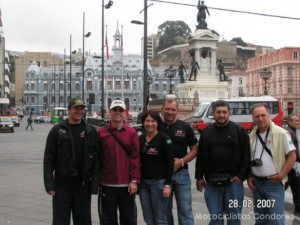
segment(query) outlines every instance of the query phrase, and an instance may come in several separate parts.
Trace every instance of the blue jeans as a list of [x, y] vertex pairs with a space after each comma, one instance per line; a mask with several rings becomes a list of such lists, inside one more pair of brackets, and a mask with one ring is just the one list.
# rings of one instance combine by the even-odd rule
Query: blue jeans
[[[98, 211], [100, 219], [100, 224], [103, 225], [136, 225], [137, 219], [136, 213], [135, 195], [129, 195], [128, 191], [128, 187], [116, 187], [104, 186], [102, 185], [100, 189], [98, 201]], [[119, 219], [120, 223], [118, 223], [118, 208], [119, 210]]]
[[209, 225], [224, 225], [224, 216], [226, 216], [228, 225], [241, 225], [241, 215], [244, 196], [244, 188], [243, 184], [231, 183], [226, 187], [214, 187], [207, 184], [205, 187], [204, 195], [207, 207], [210, 214], [210, 221]]
[[167, 225], [167, 216], [168, 198], [163, 198], [162, 195], [165, 180], [164, 179], [160, 180], [144, 179], [142, 179], [140, 184], [140, 188], [139, 192], [142, 210], [143, 212], [143, 216], [146, 224], [149, 225]]
[[174, 223], [172, 211], [173, 202], [172, 197], [173, 194], [175, 194], [176, 204], [177, 202], [178, 225], [194, 225], [194, 218], [192, 208], [191, 184], [191, 181], [188, 169], [182, 169], [177, 172], [173, 174], [172, 181], [172, 194], [170, 198], [169, 197], [168, 214], [168, 223], [169, 225], [173, 225]]
[[285, 196], [284, 192], [285, 192], [284, 184], [280, 183], [274, 183], [270, 181], [266, 180], [267, 181], [261, 181], [256, 178], [253, 178], [253, 183], [255, 187], [255, 191], [253, 193], [254, 217], [255, 216], [256, 225], [262, 224], [267, 225], [285, 225], [285, 212], [284, 210], [285, 204], [284, 200]]

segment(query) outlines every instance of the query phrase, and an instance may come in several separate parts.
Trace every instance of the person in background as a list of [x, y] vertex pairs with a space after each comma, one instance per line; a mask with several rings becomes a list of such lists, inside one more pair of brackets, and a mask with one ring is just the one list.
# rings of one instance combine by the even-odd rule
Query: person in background
[[289, 114], [288, 117], [288, 125], [286, 129], [286, 130], [290, 133], [292, 141], [296, 149], [296, 161], [293, 167], [288, 175], [288, 182], [286, 183], [286, 187], [287, 189], [288, 185], [292, 188], [291, 189], [293, 197], [293, 202], [295, 206], [294, 211], [294, 213], [299, 215], [300, 213], [300, 180], [299, 169], [300, 171], [299, 165], [300, 161], [299, 144], [297, 136], [297, 129], [299, 126], [300, 122], [299, 118], [300, 117], [295, 114]]
[[[101, 164], [99, 184], [100, 184], [99, 202], [98, 200], [100, 223], [103, 225], [114, 225], [118, 224], [123, 225], [136, 225], [136, 216], [137, 216], [135, 200], [135, 195], [137, 191], [137, 184], [140, 179], [140, 165], [139, 142], [138, 136], [135, 130], [124, 122], [126, 106], [122, 100], [114, 100], [110, 106], [110, 116], [111, 118], [107, 126], [99, 127], [98, 134], [101, 140], [99, 156]], [[119, 220], [118, 217], [118, 208], [119, 210]]]
[[144, 219], [147, 225], [157, 224], [158, 225], [167, 225], [167, 221], [168, 199], [171, 193], [171, 183], [174, 163], [173, 156], [173, 147], [171, 139], [166, 134], [156, 130], [161, 122], [161, 119], [159, 113], [152, 111], [148, 111], [143, 114], [141, 119], [143, 127], [145, 130], [145, 134], [140, 136], [141, 169], [141, 177], [139, 193]]
[[[256, 223], [259, 224], [285, 225], [285, 190], [284, 185], [287, 180], [287, 175], [291, 169], [296, 159], [295, 149], [290, 136], [286, 130], [274, 124], [270, 119], [269, 109], [265, 103], [257, 103], [252, 106], [252, 116], [254, 124], [256, 125], [250, 134], [251, 164], [251, 174], [248, 178], [248, 185], [253, 193], [253, 205]], [[266, 203], [268, 207], [265, 207]]]
[[31, 115], [27, 118], [27, 122], [26, 131], [29, 127], [30, 125], [31, 129], [32, 131], [33, 129], [32, 123], [33, 121], [32, 114], [29, 114]]
[[244, 199], [244, 190], [243, 181], [246, 180], [250, 172], [250, 146], [248, 133], [243, 127], [229, 120], [230, 114], [229, 104], [223, 100], [218, 100], [212, 104], [212, 112], [215, 122], [207, 126], [201, 133], [198, 146], [198, 153], [196, 163], [196, 168], [195, 177], [197, 181], [196, 185], [198, 190], [201, 191], [205, 188], [204, 195], [207, 207], [211, 217], [210, 225], [219, 225], [224, 224], [224, 218], [227, 218], [227, 225], [241, 225], [242, 208]]
[[197, 148], [197, 139], [193, 130], [191, 126], [187, 123], [177, 118], [179, 110], [178, 104], [176, 99], [166, 99], [163, 104], [162, 108], [163, 122], [159, 125], [159, 130], [167, 134], [171, 139], [173, 144], [174, 156], [174, 164], [172, 182], [172, 194], [169, 199], [168, 222], [169, 225], [174, 224], [172, 212], [173, 192], [175, 195], [177, 206], [178, 221], [179, 225], [194, 225], [194, 217], [192, 209], [191, 184], [191, 181], [188, 168], [188, 163], [196, 157], [198, 149]]
[[72, 216], [74, 225], [91, 225], [91, 194], [98, 194], [98, 188], [99, 163], [98, 156], [99, 143], [96, 129], [91, 125], [85, 122], [83, 118], [85, 111], [85, 104], [83, 100], [79, 98], [72, 98], [68, 104], [68, 118], [61, 122], [53, 126], [48, 135], [45, 148], [43, 165], [44, 167], [44, 183], [46, 191], [49, 195], [53, 197], [53, 225], [70, 225], [71, 214]]

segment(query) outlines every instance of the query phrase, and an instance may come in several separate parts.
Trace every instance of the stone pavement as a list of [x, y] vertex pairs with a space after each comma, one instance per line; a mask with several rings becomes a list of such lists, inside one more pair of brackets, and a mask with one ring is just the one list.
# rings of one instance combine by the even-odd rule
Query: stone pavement
[[[51, 197], [45, 193], [43, 182], [42, 165], [45, 140], [49, 130], [52, 125], [48, 124], [34, 124], [34, 131], [25, 130], [26, 120], [24, 120], [20, 128], [16, 128], [14, 133], [0, 133], [0, 141], [1, 145], [0, 152], [0, 225], [50, 225], [52, 216], [51, 203]], [[196, 190], [194, 176], [194, 161], [190, 165], [190, 172], [192, 179], [193, 212], [195, 217], [195, 225], [206, 225], [209, 223], [207, 210], [203, 196], [204, 195]], [[293, 210], [291, 195], [289, 191], [286, 192], [286, 214], [287, 218], [286, 225], [300, 225], [300, 218], [295, 217], [291, 214]], [[253, 209], [250, 207], [243, 210], [243, 225], [254, 225]], [[93, 224], [99, 224], [97, 212], [97, 196], [93, 196], [92, 201], [92, 206]], [[137, 199], [138, 211], [138, 225], [145, 225], [143, 220], [138, 197]], [[251, 195], [250, 190], [246, 189], [245, 199], [251, 200]], [[174, 213], [176, 218], [176, 205], [175, 203]], [[175, 220], [177, 225], [177, 219]]]

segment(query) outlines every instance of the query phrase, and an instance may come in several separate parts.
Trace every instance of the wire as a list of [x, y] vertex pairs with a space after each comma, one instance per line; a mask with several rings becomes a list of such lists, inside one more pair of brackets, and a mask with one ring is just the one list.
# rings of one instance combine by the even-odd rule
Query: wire
[[[268, 14], [262, 13], [258, 13], [246, 11], [236, 10], [231, 9], [227, 9], [212, 7], [207, 7], [210, 9], [225, 11], [233, 12], [237, 13], [241, 13], [255, 15], [270, 17], [280, 18], [285, 19], [300, 20], [300, 18], [294, 17], [283, 16], [277, 15]], [[165, 3], [177, 5], [183, 5], [188, 6], [197, 7], [197, 5], [182, 3], [173, 2], [169, 1], [157, 0], [147, 0], [149, 1]]]

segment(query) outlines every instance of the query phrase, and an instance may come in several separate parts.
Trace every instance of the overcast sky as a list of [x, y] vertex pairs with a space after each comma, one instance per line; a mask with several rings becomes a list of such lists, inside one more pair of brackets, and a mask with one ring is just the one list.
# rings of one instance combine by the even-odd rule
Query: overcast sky
[[[85, 14], [85, 31], [93, 34], [85, 40], [85, 51], [101, 53], [101, 36], [102, 0], [1, 0], [0, 5], [2, 13], [3, 28], [6, 40], [6, 49], [18, 51], [45, 51], [63, 53], [64, 47], [69, 53], [70, 39], [70, 33], [72, 36], [72, 49], [82, 48], [83, 11]], [[241, 37], [246, 42], [278, 48], [290, 46], [300, 47], [300, 20], [282, 19], [223, 11], [209, 8], [210, 15], [207, 19], [208, 27], [217, 31], [221, 35], [220, 39], [230, 40], [234, 37]], [[110, 50], [113, 44], [113, 35], [119, 21], [119, 30], [123, 25], [124, 45], [124, 54], [141, 53], [141, 38], [143, 34], [143, 26], [131, 24], [131, 20], [138, 20], [143, 21], [143, 12], [139, 13], [144, 8], [144, 0], [114, 0], [113, 6], [105, 12], [105, 23], [108, 27], [108, 39]], [[253, 12], [299, 18], [300, 0], [294, 0], [214, 0], [206, 0], [205, 4], [209, 7]], [[172, 2], [178, 2], [195, 5], [195, 7], [170, 4], [152, 1], [148, 0], [148, 5], [154, 3], [148, 9], [148, 35], [156, 33], [158, 26], [168, 20], [181, 20], [187, 23], [193, 32], [195, 30], [198, 0], [172, 0]], [[104, 0], [105, 5], [109, 0]]]

